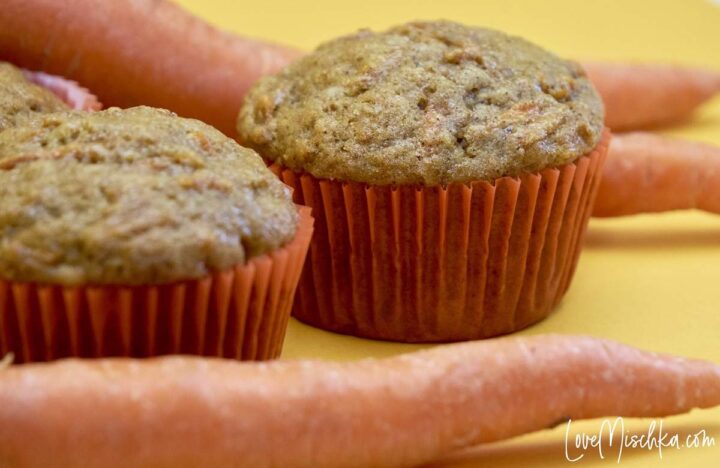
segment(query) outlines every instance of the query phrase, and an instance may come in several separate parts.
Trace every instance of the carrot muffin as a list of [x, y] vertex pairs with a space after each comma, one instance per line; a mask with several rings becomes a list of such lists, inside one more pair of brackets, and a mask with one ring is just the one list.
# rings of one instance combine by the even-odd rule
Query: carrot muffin
[[272, 162], [285, 181], [295, 187], [295, 198], [312, 206], [320, 221], [294, 313], [301, 319], [326, 328], [359, 335], [407, 341], [439, 341], [476, 338], [510, 332], [544, 317], [564, 292], [577, 257], [604, 149], [603, 108], [598, 94], [578, 64], [560, 58], [524, 40], [491, 30], [440, 21], [405, 24], [381, 33], [366, 31], [331, 41], [274, 76], [264, 78], [250, 92], [237, 122], [241, 141]]
[[[283, 297], [292, 293], [294, 273], [285, 258], [282, 265], [267, 260], [288, 247], [292, 262], [301, 262], [302, 247], [297, 239], [307, 237], [307, 226], [299, 227], [299, 214], [287, 188], [269, 171], [255, 152], [242, 147], [213, 128], [195, 120], [180, 118], [167, 111], [143, 107], [124, 110], [114, 109], [93, 113], [72, 111], [36, 116], [0, 133], [0, 278], [12, 288], [22, 284], [39, 294], [47, 286], [57, 287], [52, 320], [68, 322], [65, 330], [43, 322], [44, 332], [73, 337], [73, 316], [87, 314], [89, 335], [79, 352], [137, 354], [160, 352], [187, 352], [236, 355], [245, 340], [261, 341], [246, 353], [251, 357], [267, 357], [279, 351], [277, 327], [287, 322], [282, 310], [261, 310], [283, 307]], [[45, 320], [43, 299], [24, 301], [14, 290], [7, 305], [0, 302], [5, 320], [6, 347], [27, 346], [22, 317], [36, 312]], [[274, 273], [270, 287], [264, 277], [265, 298], [254, 297], [252, 275], [243, 268], [260, 257]], [[73, 355], [58, 344], [59, 336], [52, 338], [59, 348], [49, 347], [47, 335], [42, 346], [24, 350], [27, 360], [45, 357], [41, 351]], [[124, 327], [139, 326], [138, 321], [158, 331], [142, 330], [135, 336], [116, 336]], [[67, 292], [82, 291], [79, 303], [67, 304]], [[104, 323], [115, 321], [118, 328], [97, 329], [99, 319]], [[227, 336], [245, 330], [250, 336]], [[6, 335], [16, 333], [14, 346]], [[247, 316], [249, 304], [257, 309]], [[229, 326], [231, 314], [239, 314]], [[110, 349], [98, 349], [105, 341]], [[156, 315], [157, 323], [145, 322]], [[247, 320], [256, 326], [244, 328]], [[6, 323], [15, 315], [16, 324]]]
[[249, 94], [239, 120], [240, 139], [283, 167], [306, 171], [317, 177], [369, 183], [375, 185], [404, 184], [439, 185], [512, 176], [570, 162], [592, 150], [600, 140], [603, 127], [603, 109], [599, 96], [578, 63], [562, 60], [525, 40], [488, 29], [472, 28], [449, 22], [408, 24], [377, 34], [365, 31], [326, 44], [277, 75], [262, 80]]

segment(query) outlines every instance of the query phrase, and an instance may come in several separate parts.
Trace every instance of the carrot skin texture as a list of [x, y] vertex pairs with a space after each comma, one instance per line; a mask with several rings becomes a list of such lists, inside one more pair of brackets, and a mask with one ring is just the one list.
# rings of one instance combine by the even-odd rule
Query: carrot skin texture
[[92, 90], [106, 106], [128, 107], [143, 104], [169, 109], [183, 116], [197, 118], [214, 126], [231, 136], [235, 136], [235, 123], [242, 99], [248, 89], [260, 76], [277, 70], [297, 55], [297, 51], [221, 32], [167, 0], [131, 0], [127, 1], [75, 0], [71, 2], [52, 0], [4, 0], [0, 12], [0, 59], [33, 70], [41, 70], [71, 79]]
[[582, 64], [591, 80], [599, 92], [605, 105], [606, 125], [614, 131], [624, 131], [645, 129], [678, 123], [688, 118], [696, 108], [720, 92], [720, 72], [695, 68], [656, 64], [634, 64], [591, 62], [583, 62]]
[[615, 134], [611, 142], [592, 216], [601, 217], [619, 216], [685, 209], [695, 209], [720, 214], [720, 148], [706, 144], [671, 138], [645, 132], [634, 132], [625, 134]]
[[499, 339], [445, 346], [393, 358], [342, 363], [310, 361], [284, 361], [257, 364], [186, 357], [170, 357], [145, 360], [69, 360], [53, 363], [15, 366], [0, 372], [0, 460], [5, 468], [52, 466], [187, 468], [205, 466], [407, 466], [429, 461], [456, 449], [546, 428], [565, 418], [579, 419], [611, 415], [632, 416], [662, 416], [720, 404], [720, 367], [710, 363], [648, 353], [610, 341], [586, 337], [545, 335], [533, 337]]

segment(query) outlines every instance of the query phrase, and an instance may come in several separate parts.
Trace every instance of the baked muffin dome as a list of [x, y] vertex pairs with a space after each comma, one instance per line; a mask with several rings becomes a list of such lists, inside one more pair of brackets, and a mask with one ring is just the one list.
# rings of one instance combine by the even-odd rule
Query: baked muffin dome
[[361, 182], [377, 185], [403, 184], [440, 185], [509, 176], [568, 163], [591, 151], [600, 142], [603, 126], [603, 108], [599, 96], [578, 64], [562, 59], [522, 39], [496, 31], [444, 21], [411, 23], [380, 33], [364, 31], [326, 43], [276, 75], [262, 79], [250, 92], [238, 120], [239, 139], [265, 157], [291, 169], [306, 171], [316, 177]]
[[61, 111], [70, 109], [63, 101], [50, 91], [27, 80], [19, 69], [8, 63], [0, 62], [0, 131], [18, 124], [24, 119], [34, 115]]
[[195, 278], [245, 262], [249, 258], [281, 247], [294, 237], [298, 213], [287, 188], [268, 170], [256, 152], [242, 147], [213, 128], [198, 121], [180, 118], [167, 111], [143, 107], [124, 110], [114, 109], [93, 113], [71, 111], [37, 116], [20, 125], [0, 132], [0, 279], [58, 284], [155, 284]]

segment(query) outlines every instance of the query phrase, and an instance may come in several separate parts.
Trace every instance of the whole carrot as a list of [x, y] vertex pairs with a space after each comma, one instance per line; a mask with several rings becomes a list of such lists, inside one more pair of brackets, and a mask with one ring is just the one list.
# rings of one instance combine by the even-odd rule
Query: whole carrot
[[720, 91], [720, 72], [686, 67], [655, 64], [651, 65], [592, 62], [584, 62], [583, 66], [601, 95], [605, 105], [606, 115], [606, 123], [614, 132], [649, 128], [676, 123], [688, 118], [697, 107]]
[[629, 215], [647, 212], [659, 212], [683, 209], [697, 209], [720, 214], [720, 148], [705, 144], [670, 138], [643, 132], [635, 132], [626, 134], [614, 135], [605, 164], [599, 190], [593, 211], [593, 216], [602, 217]]
[[502, 439], [549, 427], [566, 420], [612, 415], [633, 416], [662, 416], [720, 404], [720, 367], [713, 364], [644, 352], [618, 343], [596, 338], [548, 335], [522, 338], [506, 338], [447, 346], [383, 360], [367, 360], [350, 363], [295, 361], [254, 364], [186, 357], [171, 357], [148, 360], [72, 360], [12, 367], [0, 372], [0, 464], [5, 468], [36, 467], [150, 467], [157, 468], [289, 466], [404, 466], [422, 463], [459, 448]]
[[4, 0], [0, 9], [0, 58], [30, 69], [44, 71], [75, 80], [92, 90], [105, 105], [127, 107], [142, 104], [171, 109], [181, 115], [204, 120], [230, 135], [235, 135], [234, 124], [242, 99], [250, 85], [262, 75], [277, 70], [297, 53], [291, 50], [221, 32], [166, 0], [132, 0], [128, 1], [76, 0], [65, 2], [54, 0]]

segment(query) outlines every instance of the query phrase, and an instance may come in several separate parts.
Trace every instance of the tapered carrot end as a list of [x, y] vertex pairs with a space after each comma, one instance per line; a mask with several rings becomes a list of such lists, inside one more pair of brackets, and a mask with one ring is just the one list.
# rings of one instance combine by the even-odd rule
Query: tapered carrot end
[[705, 100], [720, 92], [720, 72], [711, 70], [697, 69], [687, 71], [687, 77], [688, 82], [694, 83], [695, 86], [698, 92], [698, 96], [701, 100]]
[[618, 216], [676, 210], [698, 209], [720, 215], [720, 147], [702, 143], [672, 138], [649, 132], [631, 132], [614, 135], [603, 170], [603, 175], [593, 211], [593, 217]]
[[689, 406], [700, 408], [708, 408], [720, 405], [720, 366], [708, 362], [700, 361], [690, 361], [684, 360], [681, 365], [685, 367], [688, 376], [683, 383], [685, 388], [684, 392], [690, 402]]
[[720, 71], [674, 65], [650, 64], [583, 62], [582, 65], [603, 99], [606, 110], [606, 124], [615, 131], [623, 131], [653, 128], [675, 124], [689, 118], [697, 107], [701, 105], [720, 91]]
[[713, 72], [714, 80], [714, 87], [715, 93], [716, 93], [720, 92], [720, 72], [715, 72], [714, 74]]
[[614, 412], [622, 416], [657, 417], [684, 413], [696, 408], [708, 408], [720, 405], [720, 366], [711, 362], [643, 351], [626, 345], [605, 341], [602, 345], [610, 363], [623, 371], [612, 381], [616, 391], [620, 390], [618, 397], [625, 399]]

